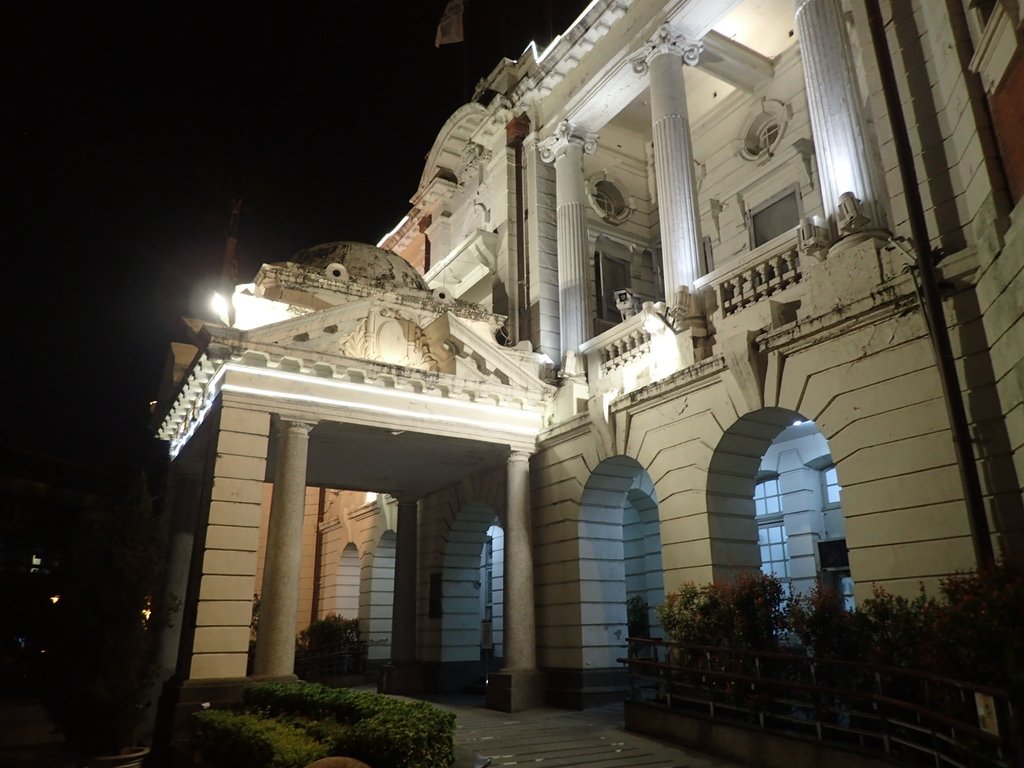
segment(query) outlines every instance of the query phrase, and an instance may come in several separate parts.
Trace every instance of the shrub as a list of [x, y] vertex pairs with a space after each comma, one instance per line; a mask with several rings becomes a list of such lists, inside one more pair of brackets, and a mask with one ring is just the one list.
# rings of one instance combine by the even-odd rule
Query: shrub
[[301, 768], [329, 754], [328, 745], [318, 740], [305, 729], [295, 724], [250, 713], [221, 710], [206, 710], [194, 714], [197, 736], [206, 756], [222, 768]]
[[728, 606], [730, 621], [726, 621], [728, 645], [759, 650], [775, 650], [778, 646], [780, 637], [787, 625], [786, 603], [787, 599], [781, 582], [776, 576], [756, 572], [741, 574], [734, 582], [723, 585], [723, 602]]
[[359, 624], [358, 619], [347, 619], [335, 614], [331, 614], [324, 618], [313, 622], [298, 634], [297, 650], [304, 651], [321, 651], [335, 649], [339, 646], [346, 645], [354, 645], [359, 643]]
[[933, 598], [927, 596], [922, 585], [917, 597], [911, 600], [891, 594], [876, 585], [872, 591], [872, 597], [864, 600], [854, 613], [853, 618], [862, 646], [863, 659], [876, 664], [906, 668], [927, 669], [927, 660], [930, 655], [928, 646], [933, 640], [939, 606]]
[[698, 586], [687, 582], [666, 596], [665, 602], [656, 609], [659, 620], [668, 638], [677, 642], [763, 650], [776, 648], [781, 634], [786, 625], [785, 597], [780, 580], [774, 576], [758, 572], [740, 575], [734, 582]]
[[788, 621], [790, 629], [799, 639], [802, 645], [817, 657], [855, 659], [861, 656], [861, 640], [859, 636], [859, 624], [855, 619], [855, 614], [845, 609], [837, 592], [818, 584], [809, 593], [795, 595], [790, 601], [788, 607]]
[[928, 664], [936, 670], [976, 682], [1009, 689], [1017, 702], [1024, 702], [1024, 569], [1011, 561], [1005, 561], [990, 570], [973, 574], [961, 574], [942, 580], [940, 587], [942, 608], [935, 617]]
[[[244, 694], [245, 722], [234, 730], [224, 727], [215, 729], [205, 722], [197, 731], [203, 749], [223, 768], [232, 768], [236, 763], [223, 762], [219, 756], [226, 749], [233, 749], [240, 729], [247, 744], [258, 743], [260, 748], [248, 747], [247, 760], [251, 768], [286, 768], [290, 754], [299, 752], [301, 744], [314, 743], [323, 748], [325, 755], [345, 755], [365, 761], [378, 768], [445, 768], [454, 762], [454, 739], [455, 715], [425, 702], [411, 701], [369, 692], [334, 688], [312, 683], [263, 683], [249, 686]], [[287, 727], [268, 736], [266, 728], [253, 723], [259, 720], [279, 723]], [[244, 716], [237, 713], [213, 716], [219, 727], [221, 719]], [[285, 745], [289, 754], [282, 756], [277, 753], [277, 745]], [[198, 713], [197, 719], [209, 718], [208, 713]], [[259, 738], [252, 735], [254, 727], [259, 731]]]
[[649, 605], [646, 599], [641, 595], [634, 595], [627, 600], [627, 617], [628, 635], [635, 638], [648, 637], [650, 632], [649, 613]]

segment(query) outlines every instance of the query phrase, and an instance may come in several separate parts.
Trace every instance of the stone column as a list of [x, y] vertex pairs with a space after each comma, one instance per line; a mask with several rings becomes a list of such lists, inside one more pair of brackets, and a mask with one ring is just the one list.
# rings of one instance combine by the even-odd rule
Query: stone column
[[394, 665], [412, 665], [416, 660], [416, 596], [417, 562], [417, 504], [416, 500], [398, 499], [394, 589], [392, 617], [391, 659]]
[[576, 359], [579, 345], [590, 338], [591, 300], [589, 288], [590, 254], [586, 220], [586, 204], [583, 171], [583, 155], [592, 153], [596, 148], [596, 135], [583, 130], [564, 120], [557, 128], [555, 135], [543, 141], [540, 146], [542, 160], [555, 165], [560, 335], [563, 373], [572, 376], [583, 374], [583, 366]]
[[504, 587], [504, 668], [490, 675], [486, 692], [486, 703], [489, 708], [511, 712], [542, 706], [544, 702], [544, 681], [542, 673], [536, 668], [536, 643], [532, 543], [532, 527], [529, 482], [529, 454], [514, 450], [507, 461], [507, 505], [505, 518]]
[[308, 436], [313, 425], [301, 422], [281, 421], [278, 430], [279, 445], [267, 539], [261, 598], [260, 620], [253, 669], [254, 675], [282, 677], [294, 674], [295, 645], [301, 558], [308, 445]]
[[652, 125], [659, 221], [662, 242], [665, 298], [670, 307], [689, 315], [689, 290], [700, 273], [701, 238], [692, 149], [682, 65], [696, 65], [701, 49], [701, 44], [673, 31], [668, 25], [663, 25], [641, 55], [632, 61], [635, 72], [649, 74]]
[[533, 563], [531, 539], [531, 514], [529, 494], [529, 455], [524, 452], [513, 451], [507, 462], [507, 516], [505, 530], [505, 545], [506, 551], [504, 581], [504, 664], [507, 669], [534, 669], [536, 665]]
[[832, 236], [843, 236], [866, 228], [881, 229], [886, 226], [883, 210], [879, 204], [881, 177], [870, 156], [864, 115], [856, 78], [856, 70], [839, 0], [796, 0], [796, 19], [821, 193]]

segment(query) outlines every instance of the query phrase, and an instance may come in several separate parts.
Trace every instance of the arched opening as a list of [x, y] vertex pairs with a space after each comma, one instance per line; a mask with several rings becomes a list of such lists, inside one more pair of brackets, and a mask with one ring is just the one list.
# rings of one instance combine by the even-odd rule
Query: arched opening
[[394, 588], [396, 533], [389, 530], [383, 534], [374, 552], [366, 558], [367, 562], [364, 568], [369, 569], [369, 577], [361, 581], [363, 589], [360, 601], [360, 617], [363, 631], [361, 634], [368, 640], [367, 659], [371, 662], [381, 662], [391, 658], [392, 611]]
[[482, 504], [469, 504], [462, 508], [454, 521], [444, 548], [439, 601], [432, 594], [431, 607], [432, 618], [441, 618], [442, 637], [441, 660], [443, 670], [439, 680], [445, 690], [471, 689], [481, 693], [488, 672], [497, 668], [502, 657], [503, 619], [504, 533], [498, 525], [494, 509]]
[[354, 543], [348, 543], [342, 551], [338, 567], [337, 578], [337, 586], [333, 612], [345, 618], [357, 618], [359, 614], [360, 570], [358, 551]]
[[629, 630], [627, 603], [631, 598], [646, 612], [647, 633], [657, 635], [655, 609], [664, 599], [660, 528], [656, 493], [650, 475], [633, 459], [623, 455], [603, 460], [593, 471], [582, 494], [579, 527], [580, 607], [583, 669], [608, 669], [618, 666], [617, 658], [623, 655]]
[[815, 423], [788, 409], [768, 408], [742, 417], [726, 433], [715, 452], [709, 474], [708, 497], [709, 520], [716, 577], [743, 568], [758, 568], [779, 578], [791, 594], [808, 591], [818, 583], [836, 590], [846, 607], [853, 608], [853, 582], [847, 551], [838, 467], [834, 464], [826, 438]]

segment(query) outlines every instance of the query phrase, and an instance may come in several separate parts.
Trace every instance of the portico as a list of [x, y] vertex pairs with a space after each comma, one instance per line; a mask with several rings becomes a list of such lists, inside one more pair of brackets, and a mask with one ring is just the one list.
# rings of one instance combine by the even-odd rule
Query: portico
[[516, 668], [503, 675], [505, 696], [497, 693], [492, 706], [510, 708], [512, 695], [535, 701], [540, 694], [533, 655], [532, 556], [529, 539], [528, 464], [552, 387], [541, 379], [541, 366], [528, 351], [501, 349], [491, 334], [501, 321], [471, 305], [439, 299], [422, 287], [411, 267], [394, 277], [388, 255], [370, 246], [340, 244], [329, 253], [266, 268], [236, 299], [252, 317], [261, 300], [272, 318], [282, 297], [290, 303], [292, 317], [242, 329], [211, 323], [199, 324], [190, 367], [161, 427], [175, 457], [171, 469], [189, 467], [206, 479], [206, 492], [181, 501], [199, 507], [193, 546], [175, 548], [173, 569], [190, 573], [183, 597], [181, 636], [169, 632], [165, 646], [180, 638], [176, 664], [166, 652], [162, 674], [195, 690], [246, 679], [251, 605], [255, 588], [264, 483], [274, 484], [264, 551], [260, 620], [252, 675], [262, 678], [293, 677], [305, 491], [309, 486], [371, 491], [398, 498], [397, 532], [390, 671], [380, 679], [387, 693], [415, 693], [423, 688], [418, 668], [418, 550], [422, 549], [419, 499], [485, 472], [508, 472], [508, 507], [499, 513], [509, 532], [507, 577], [515, 627], [507, 641]]

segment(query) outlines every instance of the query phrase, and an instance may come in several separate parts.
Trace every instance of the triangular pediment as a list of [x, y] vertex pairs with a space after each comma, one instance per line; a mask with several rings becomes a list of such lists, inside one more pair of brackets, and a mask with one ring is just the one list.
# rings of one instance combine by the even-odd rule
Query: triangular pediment
[[345, 339], [357, 331], [378, 302], [374, 296], [362, 299], [352, 300], [341, 305], [317, 311], [309, 312], [300, 316], [250, 330], [243, 333], [246, 339], [259, 344], [279, 345], [285, 348], [295, 347], [313, 353], [318, 352], [330, 354], [338, 353]]
[[536, 391], [547, 389], [538, 359], [531, 351], [500, 346], [494, 337], [501, 317], [481, 312], [464, 318], [452, 311], [437, 312], [437, 308], [387, 301], [376, 295], [245, 331], [235, 332], [233, 346], [258, 350], [262, 354], [305, 361], [348, 359], [364, 360], [455, 376], [463, 381], [505, 385]]

